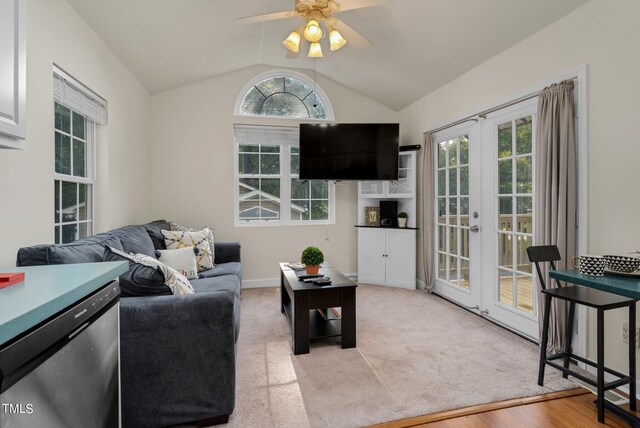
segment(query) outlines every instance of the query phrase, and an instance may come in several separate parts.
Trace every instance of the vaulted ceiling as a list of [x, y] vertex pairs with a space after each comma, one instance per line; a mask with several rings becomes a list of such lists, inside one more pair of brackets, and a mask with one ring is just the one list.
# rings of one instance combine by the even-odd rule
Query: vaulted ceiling
[[[339, 18], [372, 41], [368, 49], [357, 49], [349, 45], [334, 53], [325, 48], [325, 56], [315, 61], [316, 71], [396, 110], [401, 109], [538, 31], [587, 2], [582, 0], [392, 0], [387, 5], [337, 13]], [[314, 61], [303, 54], [294, 59], [287, 59], [281, 41], [303, 21], [299, 17], [252, 25], [234, 25], [234, 18], [293, 9], [294, 0], [67, 0], [152, 94], [158, 92], [258, 64], [301, 69], [314, 69]], [[342, 0], [345, 5], [351, 0]]]

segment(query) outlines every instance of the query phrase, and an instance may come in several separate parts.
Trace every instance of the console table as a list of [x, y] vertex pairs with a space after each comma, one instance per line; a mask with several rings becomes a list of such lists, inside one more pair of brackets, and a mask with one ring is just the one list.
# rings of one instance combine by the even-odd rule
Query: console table
[[[564, 270], [550, 270], [548, 275], [552, 278], [567, 282], [576, 284], [631, 298], [636, 300], [640, 300], [640, 278], [606, 274], [603, 276], [597, 276], [585, 275], [574, 269], [566, 269]], [[628, 422], [633, 426], [640, 426], [640, 418], [605, 400], [605, 408]], [[631, 388], [633, 396], [629, 398], [635, 400], [635, 391]], [[635, 355], [630, 355], [630, 361], [635, 361]], [[635, 329], [630, 324], [629, 329]]]
[[[281, 311], [288, 319], [292, 333], [292, 347], [295, 355], [309, 353], [309, 339], [340, 336], [342, 349], [356, 347], [356, 289], [357, 285], [335, 269], [321, 266], [320, 273], [331, 278], [332, 284], [324, 286], [316, 285], [300, 281], [295, 271], [288, 267], [286, 263], [280, 263], [281, 279], [280, 291], [281, 297]], [[341, 318], [334, 313], [326, 308], [341, 307]], [[323, 310], [323, 314], [318, 313], [317, 309]]]

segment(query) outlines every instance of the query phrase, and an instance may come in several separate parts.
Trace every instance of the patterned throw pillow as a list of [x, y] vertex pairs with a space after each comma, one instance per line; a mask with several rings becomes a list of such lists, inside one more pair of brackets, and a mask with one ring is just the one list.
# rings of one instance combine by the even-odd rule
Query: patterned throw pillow
[[170, 227], [172, 231], [187, 231], [191, 232], [204, 231], [206, 230], [208, 234], [208, 238], [207, 239], [209, 243], [210, 247], [211, 255], [212, 259], [213, 267], [215, 267], [215, 251], [214, 232], [213, 228], [207, 226], [201, 229], [192, 228], [180, 225], [172, 221], [170, 223]]
[[175, 270], [154, 258], [143, 254], [128, 254], [109, 246], [109, 250], [113, 253], [142, 265], [155, 268], [163, 274], [165, 280], [164, 283], [171, 291], [175, 295], [180, 295], [193, 294], [194, 290], [187, 278]]
[[196, 254], [194, 251], [194, 247], [187, 247], [171, 250], [156, 250], [155, 253], [159, 261], [174, 269], [182, 274], [188, 279], [194, 279], [198, 278], [198, 269], [196, 261]]
[[189, 231], [175, 231], [161, 230], [165, 240], [166, 249], [176, 249], [188, 247], [194, 247], [198, 248], [199, 252], [196, 257], [196, 262], [198, 266], [198, 270], [202, 271], [210, 269], [214, 267], [209, 240], [208, 242], [209, 229], [207, 228], [202, 230], [193, 232]]

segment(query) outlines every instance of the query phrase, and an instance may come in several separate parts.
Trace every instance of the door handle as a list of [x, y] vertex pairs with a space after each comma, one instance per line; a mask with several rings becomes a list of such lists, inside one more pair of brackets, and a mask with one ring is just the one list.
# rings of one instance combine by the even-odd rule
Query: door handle
[[478, 225], [474, 225], [470, 227], [469, 230], [474, 233], [478, 233], [480, 229]]

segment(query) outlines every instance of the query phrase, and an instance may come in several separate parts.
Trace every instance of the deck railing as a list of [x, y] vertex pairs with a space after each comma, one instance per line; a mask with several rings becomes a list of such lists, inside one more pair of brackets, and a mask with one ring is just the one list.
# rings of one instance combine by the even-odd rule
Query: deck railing
[[[499, 216], [499, 230], [507, 232], [512, 231], [531, 234], [533, 230], [532, 214], [520, 214], [515, 216], [515, 223], [512, 215], [508, 214]], [[514, 235], [509, 233], [502, 233], [499, 237], [499, 253], [498, 262], [500, 266], [511, 268], [513, 263], [511, 248], [512, 248]], [[459, 217], [461, 229], [460, 244], [460, 254], [469, 254], [469, 230], [470, 220], [468, 215]], [[525, 253], [528, 242], [525, 235], [515, 235], [516, 241], [515, 245], [518, 253], [524, 255], [520, 259], [518, 266], [518, 270], [530, 271], [530, 264], [526, 259]], [[444, 218], [440, 217], [443, 223]], [[439, 238], [444, 240], [444, 237]]]

